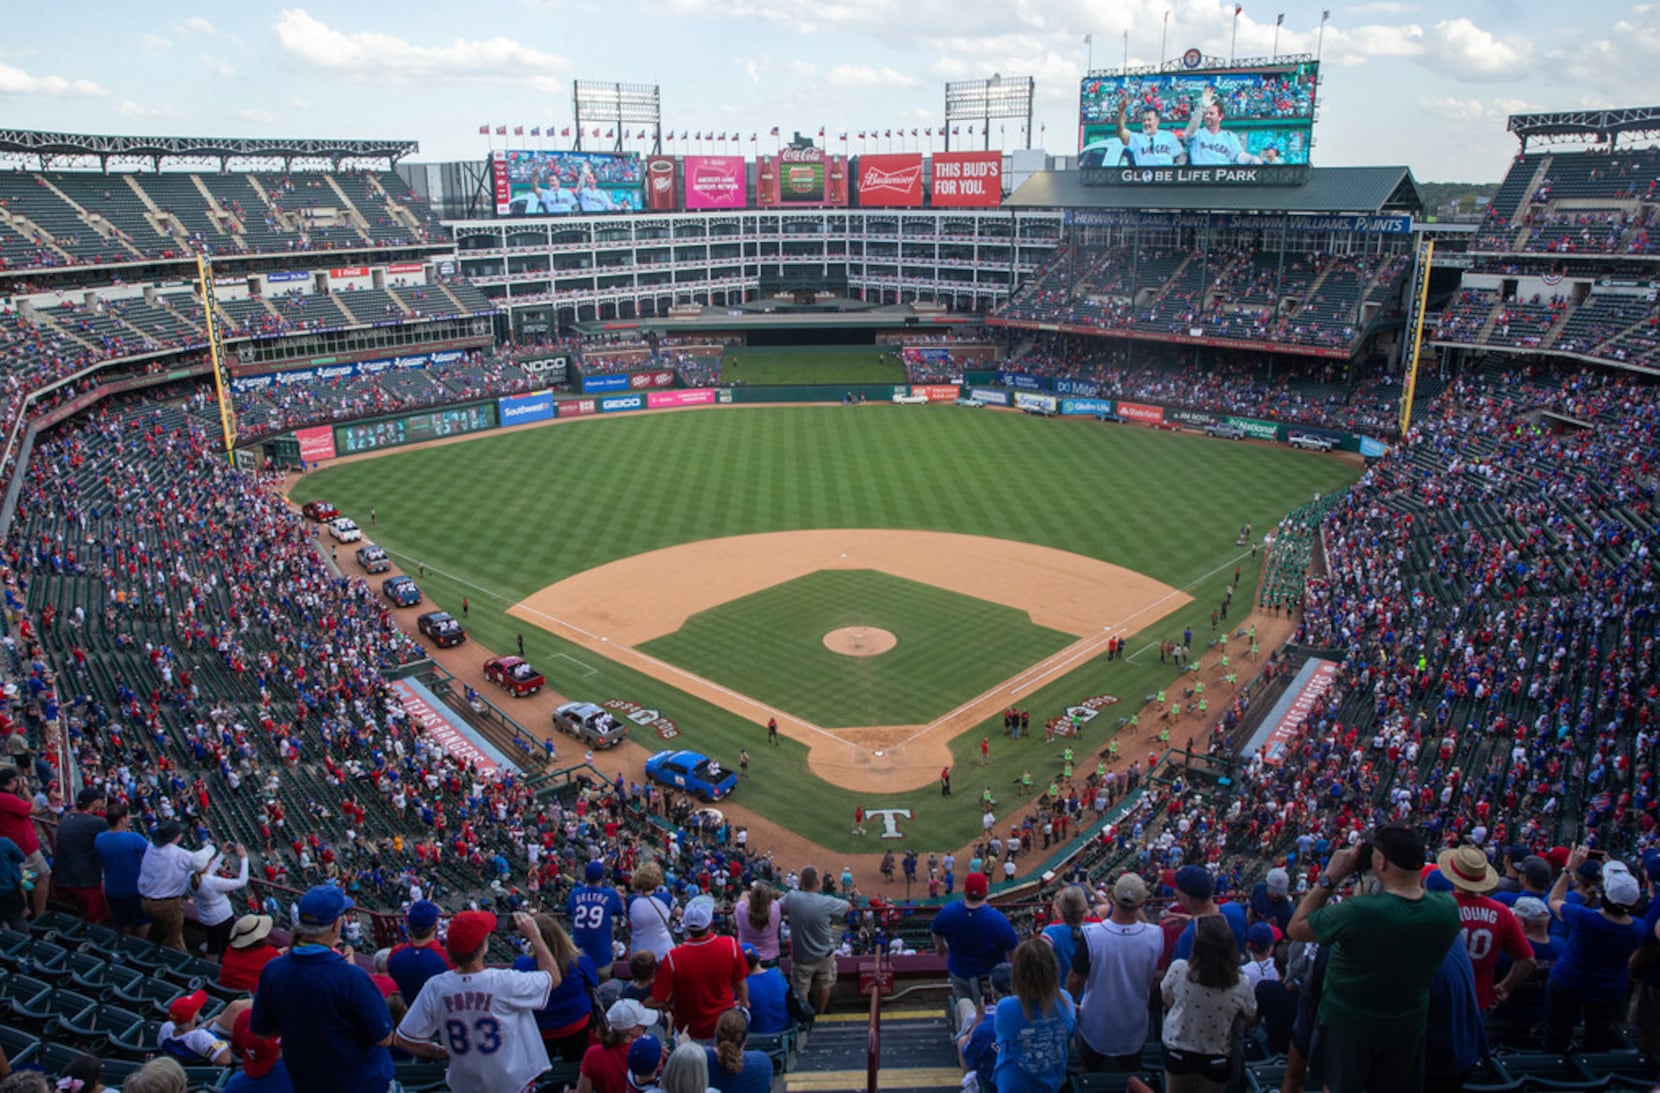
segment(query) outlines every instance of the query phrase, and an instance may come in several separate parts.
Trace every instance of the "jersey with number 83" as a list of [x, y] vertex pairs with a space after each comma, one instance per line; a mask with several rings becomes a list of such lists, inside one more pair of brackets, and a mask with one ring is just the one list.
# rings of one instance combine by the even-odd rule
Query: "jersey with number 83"
[[526, 972], [489, 967], [472, 975], [449, 970], [429, 979], [399, 1026], [399, 1034], [412, 1041], [430, 1040], [435, 1036], [449, 1054], [448, 1087], [457, 1093], [487, 1093], [522, 1090], [550, 1066], [534, 1013], [546, 1006], [552, 989], [552, 977], [543, 971]]

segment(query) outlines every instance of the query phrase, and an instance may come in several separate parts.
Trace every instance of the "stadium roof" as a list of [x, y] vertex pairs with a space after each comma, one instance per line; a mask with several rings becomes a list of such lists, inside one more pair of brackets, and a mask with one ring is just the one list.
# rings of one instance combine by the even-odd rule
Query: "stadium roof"
[[1611, 145], [1621, 136], [1637, 139], [1650, 139], [1660, 134], [1660, 107], [1634, 107], [1510, 115], [1506, 128], [1519, 138], [1525, 151], [1530, 141], [1548, 143], [1572, 140], [1606, 142]]
[[1005, 207], [1148, 211], [1289, 213], [1310, 214], [1374, 214], [1389, 210], [1419, 214], [1424, 202], [1408, 167], [1310, 167], [1304, 184], [1297, 186], [1198, 185], [1192, 186], [1084, 185], [1082, 171], [1052, 171], [1035, 174], [1005, 201]]
[[384, 160], [391, 164], [419, 149], [418, 142], [410, 140], [372, 140], [269, 138], [132, 136], [82, 134], [0, 128], [0, 156], [38, 157], [43, 169], [59, 162], [93, 159], [105, 167], [110, 159], [218, 159], [242, 158], [282, 160], [304, 159], [323, 160], [336, 164], [343, 160]]

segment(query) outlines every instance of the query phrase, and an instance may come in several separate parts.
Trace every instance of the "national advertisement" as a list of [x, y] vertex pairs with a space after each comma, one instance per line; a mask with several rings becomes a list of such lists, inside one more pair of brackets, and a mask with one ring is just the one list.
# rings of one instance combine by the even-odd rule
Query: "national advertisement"
[[498, 415], [502, 428], [551, 420], [556, 417], [555, 403], [550, 390], [536, 393], [500, 398], [498, 402]]
[[631, 394], [611, 396], [598, 400], [598, 408], [600, 413], [605, 413], [638, 410], [645, 408], [646, 404], [646, 398], [644, 394]]
[[342, 279], [368, 277], [371, 273], [368, 266], [355, 266], [330, 269], [328, 272], [331, 279]]
[[1116, 415], [1125, 420], [1155, 424], [1162, 424], [1164, 420], [1163, 408], [1156, 406], [1127, 402], [1120, 400], [1116, 403]]
[[310, 274], [305, 271], [273, 271], [263, 275], [267, 283], [278, 283], [300, 281], [306, 281], [310, 279]]
[[558, 216], [640, 210], [643, 206], [644, 163], [639, 155], [597, 152], [518, 150], [499, 150], [492, 152], [492, 173], [497, 211], [499, 216]]
[[644, 203], [646, 208], [653, 211], [673, 211], [681, 208], [678, 180], [677, 163], [674, 157], [656, 155], [645, 158], [645, 190]]
[[591, 416], [599, 412], [597, 399], [589, 398], [573, 398], [557, 400], [556, 415], [560, 419]]
[[995, 207], [1001, 204], [1003, 196], [1001, 152], [985, 151], [981, 152], [936, 152], [932, 157], [931, 204], [935, 207]]
[[294, 436], [299, 445], [300, 458], [305, 462], [312, 463], [334, 458], [336, 454], [334, 431], [331, 426], [324, 425], [295, 431]]
[[424, 271], [424, 266], [421, 262], [393, 263], [385, 268], [388, 275], [399, 275], [418, 274]]
[[843, 207], [848, 204], [848, 164], [845, 156], [832, 156], [817, 148], [792, 148], [784, 148], [777, 155], [763, 155], [757, 158], [757, 185], [756, 204], [760, 207], [805, 207], [824, 206]]
[[1053, 383], [1053, 389], [1057, 394], [1090, 397], [1097, 396], [1100, 392], [1100, 384], [1094, 381], [1067, 379], [1055, 379]]
[[673, 391], [651, 392], [647, 394], [647, 407], [651, 409], [713, 404], [717, 401], [715, 389], [691, 389]]
[[922, 395], [930, 402], [953, 402], [960, 396], [960, 388], [955, 385], [911, 385], [911, 395]]
[[1114, 413], [1114, 404], [1112, 400], [1095, 398], [1069, 398], [1061, 401], [1061, 415], [1110, 416]]
[[1041, 377], [1035, 377], [1023, 373], [999, 370], [995, 374], [995, 381], [998, 386], [1010, 388], [1030, 390], [1047, 390], [1047, 380]]
[[746, 162], [742, 156], [686, 156], [683, 161], [684, 177], [684, 204], [686, 209], [742, 209], [748, 204]]
[[985, 404], [992, 405], [1007, 406], [1010, 402], [1009, 394], [1005, 391], [993, 388], [979, 387], [971, 387], [969, 391], [969, 396]]
[[897, 154], [869, 154], [858, 157], [856, 162], [857, 202], [860, 207], [920, 207], [922, 203], [922, 157], [920, 153], [901, 153]]
[[657, 370], [631, 373], [627, 375], [629, 389], [640, 390], [672, 387], [675, 381], [675, 375], [673, 371], [667, 370]]
[[627, 373], [612, 373], [603, 375], [584, 376], [582, 380], [582, 392], [586, 394], [625, 390], [629, 388], [629, 378]]
[[1225, 418], [1226, 423], [1241, 430], [1247, 438], [1266, 440], [1273, 440], [1277, 439], [1280, 427], [1275, 423], [1262, 421], [1243, 417], [1229, 416]]

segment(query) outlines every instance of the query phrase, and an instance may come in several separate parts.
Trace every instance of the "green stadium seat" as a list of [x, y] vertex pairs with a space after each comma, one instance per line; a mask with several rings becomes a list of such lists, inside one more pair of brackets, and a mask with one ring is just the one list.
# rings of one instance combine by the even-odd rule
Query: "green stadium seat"
[[14, 1069], [35, 1061], [42, 1043], [39, 1038], [23, 1030], [0, 1023], [0, 1050], [4, 1051], [7, 1059]]

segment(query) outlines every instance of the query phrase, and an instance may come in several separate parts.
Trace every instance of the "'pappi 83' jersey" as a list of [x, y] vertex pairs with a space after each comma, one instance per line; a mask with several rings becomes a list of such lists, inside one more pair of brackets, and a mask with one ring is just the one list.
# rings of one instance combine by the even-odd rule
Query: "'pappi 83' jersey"
[[399, 1035], [416, 1042], [437, 1038], [449, 1054], [449, 1066], [446, 1076], [449, 1089], [458, 1093], [488, 1093], [523, 1090], [550, 1065], [535, 1019], [535, 1011], [546, 1007], [552, 988], [552, 977], [544, 971], [526, 972], [487, 967], [477, 973], [443, 972], [427, 981], [398, 1028]]

